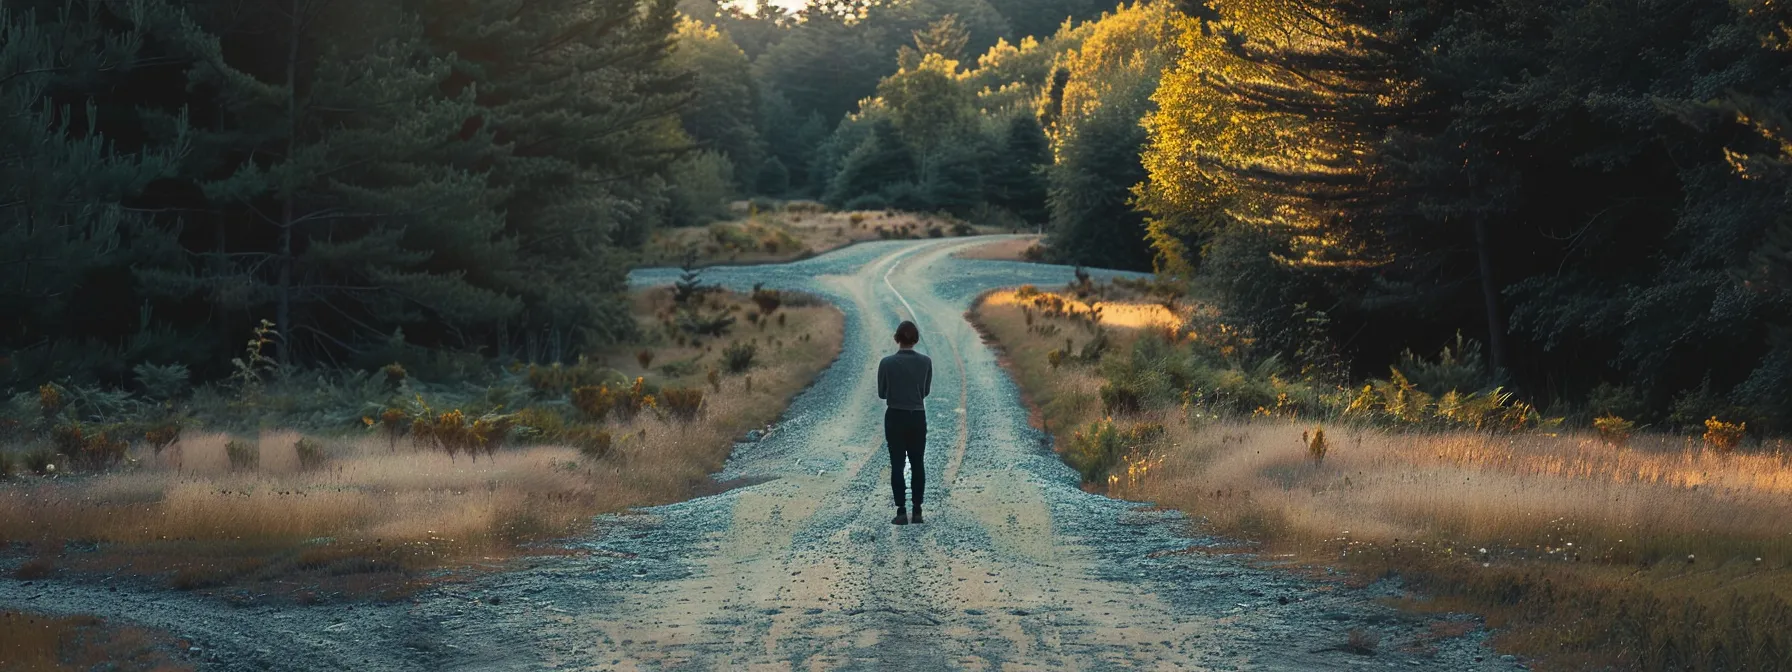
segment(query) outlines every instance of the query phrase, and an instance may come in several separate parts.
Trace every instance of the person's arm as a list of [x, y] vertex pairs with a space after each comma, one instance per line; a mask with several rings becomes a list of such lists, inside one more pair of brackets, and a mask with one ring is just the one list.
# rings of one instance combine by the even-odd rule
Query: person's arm
[[931, 379], [931, 359], [927, 359], [923, 376], [921, 388], [921, 396], [925, 398], [930, 395]]
[[883, 399], [887, 399], [887, 389], [888, 389], [886, 372], [887, 368], [887, 361], [880, 361], [877, 374], [877, 388], [878, 398]]

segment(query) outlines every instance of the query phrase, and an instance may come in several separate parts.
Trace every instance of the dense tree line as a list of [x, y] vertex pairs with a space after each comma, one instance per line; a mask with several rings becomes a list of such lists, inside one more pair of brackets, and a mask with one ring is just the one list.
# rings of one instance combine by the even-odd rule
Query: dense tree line
[[1422, 1], [1212, 0], [1189, 9], [1179, 61], [1159, 88], [1141, 203], [1153, 213], [1152, 238], [1162, 263], [1216, 289], [1234, 315], [1273, 335], [1293, 333], [1297, 307], [1326, 311], [1332, 337], [1360, 354], [1365, 369], [1391, 361], [1400, 348], [1445, 342], [1457, 330], [1485, 340], [1494, 372], [1536, 399], [1590, 400], [1586, 410], [1687, 426], [1714, 415], [1784, 428], [1792, 419], [1792, 344], [1786, 333], [1792, 292], [1785, 280], [1788, 198], [1781, 108], [1788, 92], [1787, 9], [1769, 2], [1480, 2], [1443, 5]]
[[693, 145], [679, 125], [692, 96], [689, 72], [668, 62], [678, 18], [670, 1], [417, 0], [410, 2], [83, 0], [9, 3], [0, 10], [0, 99], [6, 107], [0, 163], [0, 378], [17, 384], [60, 378], [118, 380], [135, 363], [190, 364], [202, 375], [223, 373], [259, 319], [276, 325], [275, 355], [285, 363], [361, 365], [390, 361], [406, 349], [429, 348], [533, 360], [564, 358], [630, 330], [620, 298], [630, 250], [668, 214], [668, 168]]
[[1488, 386], [1504, 385], [1537, 402], [1684, 426], [1715, 414], [1779, 429], [1792, 421], [1792, 227], [1788, 173], [1788, 9], [1766, 2], [1624, 0], [1618, 3], [1391, 0], [1183, 0], [1112, 6], [1097, 0], [817, 0], [803, 9], [701, 0], [405, 0], [401, 2], [80, 0], [7, 4], [0, 56], [0, 125], [1, 375], [14, 382], [73, 375], [117, 379], [135, 362], [185, 362], [215, 376], [259, 319], [279, 325], [279, 356], [289, 362], [363, 365], [421, 351], [462, 351], [506, 359], [563, 360], [627, 331], [619, 297], [632, 253], [656, 227], [700, 225], [727, 216], [726, 202], [740, 197], [813, 198], [839, 208], [941, 211], [981, 224], [1047, 229], [1056, 261], [1159, 271], [1197, 286], [1268, 351], [1297, 360], [1348, 353], [1357, 377], [1379, 375], [1409, 349], [1431, 351], [1462, 333], [1485, 344]]
[[[1017, 227], [1046, 225], [1050, 217], [1045, 207], [1052, 143], [1039, 117], [1039, 102], [1061, 57], [1076, 47], [1109, 5], [1095, 0], [990, 3], [983, 0], [901, 0], [816, 2], [793, 14], [765, 2], [752, 7], [687, 0], [680, 6], [695, 27], [681, 31], [681, 44], [701, 45], [708, 71], [729, 75], [699, 75], [699, 100], [751, 99], [753, 106], [728, 105], [725, 112], [686, 122], [690, 134], [730, 161], [726, 169], [736, 194], [820, 199], [835, 207], [862, 209], [892, 208], [948, 212], [973, 221]], [[707, 216], [680, 223], [701, 223]]]

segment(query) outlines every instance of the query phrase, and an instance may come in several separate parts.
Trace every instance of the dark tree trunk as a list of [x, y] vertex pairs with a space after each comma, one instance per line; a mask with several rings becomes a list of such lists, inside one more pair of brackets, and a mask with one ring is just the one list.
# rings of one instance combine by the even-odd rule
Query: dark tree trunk
[[1480, 280], [1482, 290], [1488, 333], [1488, 343], [1492, 373], [1497, 375], [1505, 369], [1505, 351], [1506, 329], [1498, 299], [1499, 291], [1493, 275], [1494, 266], [1488, 239], [1488, 228], [1484, 217], [1477, 217], [1474, 225]]

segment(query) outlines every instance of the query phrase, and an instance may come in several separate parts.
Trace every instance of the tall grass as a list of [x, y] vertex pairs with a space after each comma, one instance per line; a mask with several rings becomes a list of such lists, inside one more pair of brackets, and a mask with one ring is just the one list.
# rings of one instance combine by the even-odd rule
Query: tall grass
[[[1522, 430], [1483, 420], [1534, 414], [1530, 408], [1478, 398], [1485, 411], [1458, 422], [1466, 404], [1415, 391], [1410, 382], [1394, 381], [1339, 396], [1347, 404], [1375, 404], [1375, 413], [1311, 414], [1312, 407], [1290, 402], [1288, 412], [1246, 413], [1205, 405], [1193, 395], [1165, 403], [1152, 378], [1176, 379], [1167, 389], [1197, 387], [1210, 378], [1189, 374], [1188, 360], [1150, 359], [1154, 326], [1106, 325], [1118, 357], [1108, 364], [1052, 368], [1045, 353], [1054, 341], [1014, 303], [989, 300], [975, 310], [978, 323], [1005, 349], [1007, 364], [1030, 399], [1044, 408], [1064, 459], [1085, 472], [1087, 488], [1185, 511], [1206, 531], [1254, 542], [1264, 558], [1299, 566], [1338, 565], [1365, 579], [1396, 573], [1430, 597], [1409, 603], [1414, 609], [1474, 611], [1486, 615], [1501, 648], [1545, 657], [1541, 667], [1553, 669], [1748, 670], [1792, 669], [1792, 486], [1792, 445], [1772, 441], [1745, 451], [1708, 437], [1642, 433], [1613, 418], [1588, 431]], [[1237, 399], [1300, 392], [1298, 382], [1243, 372], [1232, 383]], [[1101, 389], [1124, 384], [1160, 400], [1131, 413], [1108, 415]], [[1143, 428], [1162, 429], [1156, 441], [1120, 439]]]
[[[301, 600], [343, 594], [397, 595], [431, 569], [473, 566], [530, 552], [530, 543], [578, 533], [593, 514], [686, 499], [721, 468], [737, 436], [775, 420], [792, 396], [829, 364], [841, 345], [843, 318], [831, 307], [798, 300], [782, 308], [788, 323], [740, 338], [774, 339], [754, 365], [755, 386], [742, 377], [656, 371], [628, 372], [657, 378], [669, 400], [664, 408], [645, 402], [638, 412], [580, 424], [549, 403], [504, 416], [514, 446], [483, 440], [477, 461], [441, 448], [439, 431], [408, 430], [410, 413], [372, 411], [355, 433], [275, 430], [248, 436], [191, 430], [182, 434], [176, 450], [155, 452], [146, 444], [133, 447], [126, 467], [105, 472], [16, 478], [0, 483], [0, 549], [17, 542], [57, 557], [68, 542], [97, 546], [103, 552], [58, 558], [57, 572], [118, 571], [161, 577], [177, 588], [209, 588], [254, 583], [269, 591], [302, 590]], [[704, 350], [654, 342], [619, 345], [616, 359], [644, 365], [654, 360], [634, 356], [643, 345], [656, 348], [664, 360], [704, 357]], [[656, 298], [640, 298], [643, 322], [651, 324]], [[717, 299], [745, 303], [743, 295]]]

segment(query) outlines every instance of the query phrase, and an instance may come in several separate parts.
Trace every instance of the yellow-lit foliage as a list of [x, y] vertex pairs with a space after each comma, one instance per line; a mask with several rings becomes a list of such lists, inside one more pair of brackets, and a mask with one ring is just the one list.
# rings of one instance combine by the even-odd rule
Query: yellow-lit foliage
[[1602, 416], [1595, 419], [1593, 423], [1594, 428], [1602, 440], [1611, 445], [1618, 447], [1626, 446], [1635, 427], [1634, 422], [1615, 416]]
[[[1336, 200], [1311, 197], [1314, 189], [1346, 189], [1365, 173], [1373, 133], [1341, 121], [1315, 121], [1257, 104], [1258, 91], [1346, 110], [1396, 108], [1412, 96], [1409, 82], [1381, 82], [1379, 90], [1363, 91], [1361, 84], [1327, 68], [1305, 68], [1298, 73], [1253, 57], [1279, 53], [1338, 63], [1361, 53], [1358, 46], [1374, 40], [1342, 17], [1328, 15], [1325, 5], [1287, 0], [1216, 0], [1208, 4], [1217, 19], [1181, 18], [1179, 61], [1166, 73], [1154, 96], [1157, 110], [1145, 120], [1151, 138], [1143, 158], [1151, 179], [1140, 190], [1141, 204], [1156, 216], [1150, 233], [1160, 253], [1175, 267], [1192, 260], [1175, 242], [1197, 233], [1178, 228], [1225, 219], [1274, 228], [1293, 243], [1296, 263], [1327, 265], [1361, 263], [1369, 253], [1327, 229], [1338, 214]], [[1283, 190], [1261, 180], [1265, 174], [1305, 174], [1300, 190]]]
[[1123, 6], [1093, 23], [1080, 48], [1060, 55], [1055, 68], [1069, 75], [1055, 107], [1047, 99], [1047, 118], [1053, 122], [1048, 129], [1056, 139], [1096, 113], [1103, 103], [1118, 95], [1129, 95], [1141, 88], [1148, 96], [1151, 85], [1174, 60], [1173, 50], [1179, 42], [1179, 33], [1187, 24], [1179, 20], [1171, 3], [1139, 3]]
[[1721, 421], [1714, 416], [1705, 421], [1706, 432], [1703, 436], [1704, 444], [1717, 451], [1723, 453], [1728, 453], [1734, 450], [1741, 441], [1746, 431], [1746, 423], [1732, 423]]

